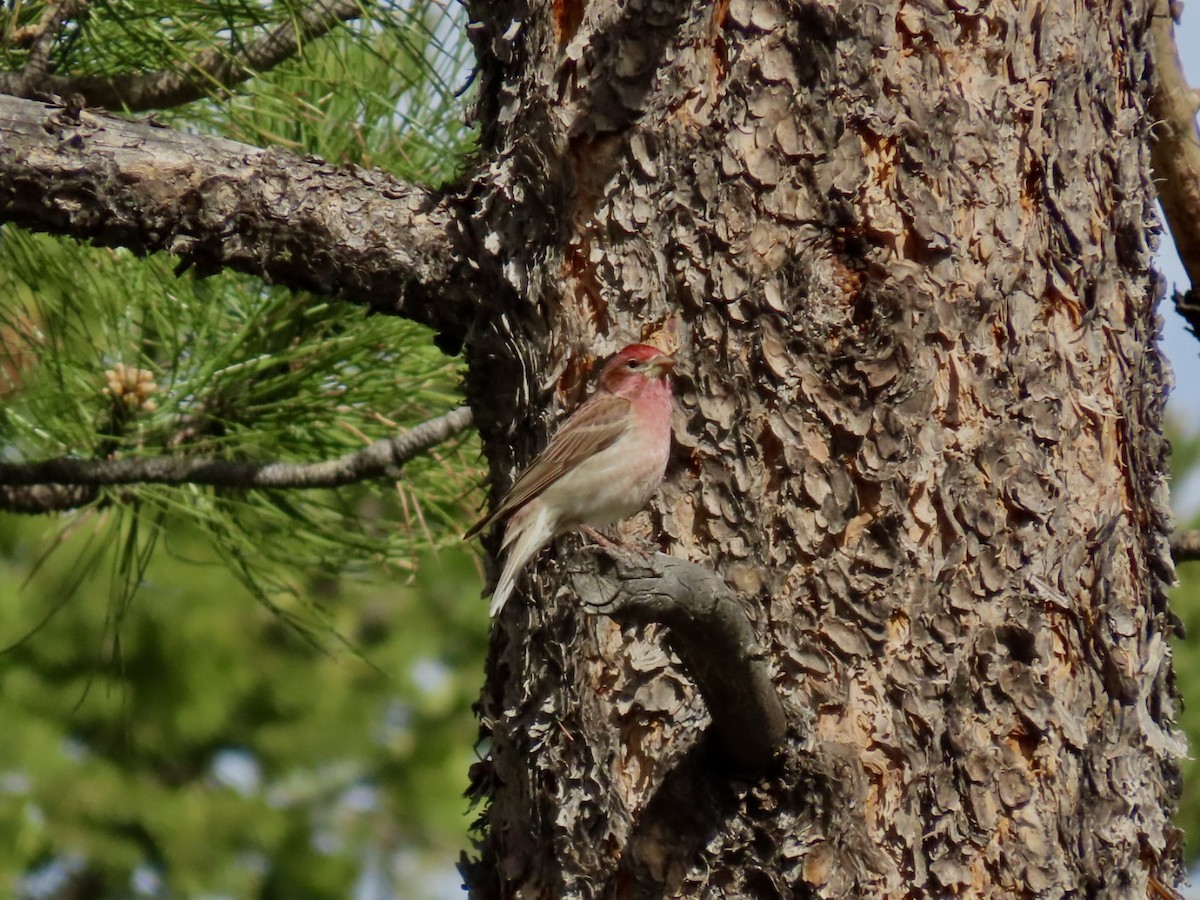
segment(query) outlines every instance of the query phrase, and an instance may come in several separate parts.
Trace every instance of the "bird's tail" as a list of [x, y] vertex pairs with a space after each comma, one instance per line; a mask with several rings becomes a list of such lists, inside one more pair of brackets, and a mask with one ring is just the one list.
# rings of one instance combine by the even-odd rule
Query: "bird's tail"
[[527, 505], [512, 516], [507, 525], [502, 548], [507, 551], [504, 564], [492, 597], [488, 615], [497, 616], [515, 587], [516, 581], [527, 562], [541, 550], [553, 537], [549, 511], [542, 503], [536, 501]]

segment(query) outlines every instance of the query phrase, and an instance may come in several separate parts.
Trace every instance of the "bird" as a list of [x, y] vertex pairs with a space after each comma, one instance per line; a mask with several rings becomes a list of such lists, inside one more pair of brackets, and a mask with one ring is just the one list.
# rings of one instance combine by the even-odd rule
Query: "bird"
[[676, 364], [673, 357], [652, 346], [638, 343], [624, 347], [604, 363], [595, 392], [568, 417], [546, 446], [516, 480], [501, 502], [463, 536], [466, 541], [494, 523], [506, 523], [501, 548], [506, 556], [488, 609], [491, 617], [499, 615], [526, 563], [554, 538], [579, 528], [596, 537], [594, 529], [622, 520], [642, 510], [662, 482], [670, 452], [672, 392], [669, 376]]

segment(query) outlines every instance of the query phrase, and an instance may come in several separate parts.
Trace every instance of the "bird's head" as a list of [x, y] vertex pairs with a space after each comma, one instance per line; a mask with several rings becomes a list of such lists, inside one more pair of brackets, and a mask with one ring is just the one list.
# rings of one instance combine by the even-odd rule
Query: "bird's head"
[[675, 366], [675, 359], [657, 348], [644, 344], [634, 344], [624, 348], [609, 359], [602, 369], [599, 381], [601, 388], [622, 396], [638, 391], [650, 383], [662, 383]]

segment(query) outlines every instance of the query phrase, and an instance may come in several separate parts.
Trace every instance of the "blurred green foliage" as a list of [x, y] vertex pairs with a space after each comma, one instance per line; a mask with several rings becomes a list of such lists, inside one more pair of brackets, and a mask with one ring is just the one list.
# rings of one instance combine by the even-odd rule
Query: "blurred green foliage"
[[[147, 566], [136, 598], [118, 611], [110, 602], [108, 578], [90, 578], [77, 587], [71, 566], [36, 565], [47, 538], [46, 522], [7, 516], [0, 522], [0, 718], [0, 896], [76, 896], [64, 889], [86, 878], [94, 897], [223, 895], [235, 897], [346, 897], [376, 859], [376, 885], [390, 885], [403, 897], [431, 896], [465, 845], [467, 803], [462, 799], [476, 730], [469, 707], [477, 694], [487, 629], [474, 559], [459, 549], [422, 560], [415, 577], [404, 581], [311, 578], [285, 612], [302, 623], [310, 641], [252, 598], [193, 531], [172, 532]], [[104, 512], [81, 516], [54, 557], [68, 560], [109, 527]], [[137, 881], [162, 888], [133, 891]]]
[[[1172, 594], [1172, 608], [1183, 622], [1184, 634], [1173, 639], [1173, 664], [1177, 687], [1184, 703], [1178, 713], [1178, 724], [1187, 735], [1192, 757], [1182, 762], [1183, 790], [1175, 822], [1185, 833], [1185, 858], [1189, 860], [1200, 858], [1200, 762], [1194, 754], [1200, 743], [1200, 653], [1196, 649], [1200, 640], [1200, 563], [1190, 562], [1177, 566], [1178, 584]], [[1189, 496], [1194, 496], [1200, 477], [1200, 431], [1185, 432], [1174, 424], [1167, 429], [1172, 445], [1172, 497], [1178, 511]], [[1200, 528], [1200, 508], [1192, 507], [1190, 516], [1178, 515], [1177, 530]]]

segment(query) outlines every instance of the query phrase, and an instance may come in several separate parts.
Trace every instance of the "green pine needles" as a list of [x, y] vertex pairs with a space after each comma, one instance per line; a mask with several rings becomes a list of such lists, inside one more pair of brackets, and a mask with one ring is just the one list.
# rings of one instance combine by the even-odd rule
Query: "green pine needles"
[[[9, 463], [64, 457], [95, 459], [182, 457], [254, 462], [315, 462], [349, 454], [458, 406], [456, 363], [435, 350], [428, 332], [414, 324], [226, 273], [205, 278], [175, 271], [175, 260], [93, 248], [6, 227], [0, 243], [0, 459]], [[377, 167], [414, 182], [439, 183], [454, 175], [472, 140], [454, 93], [466, 79], [461, 21], [438, 4], [195, 3], [138, 0], [90, 5], [44, 48], [48, 73], [87, 86], [88, 80], [181, 75], [201, 98], [156, 114], [161, 121], [262, 146], [277, 145], [339, 163]], [[142, 483], [60, 491], [61, 529], [100, 528], [99, 545], [121, 549], [112, 575], [125, 599], [136, 589], [150, 551], [177, 526], [204, 534], [218, 554], [262, 600], [295, 587], [297, 568], [333, 574], [377, 560], [405, 569], [414, 555], [458, 537], [465, 496], [477, 477], [477, 452], [459, 436], [406, 463], [402, 477], [329, 490], [270, 490]], [[0, 56], [0, 67], [20, 71], [47, 39], [10, 36], [53, 24], [48, 3], [21, 6]], [[285, 48], [290, 34], [294, 49], [266, 72], [248, 78], [271, 40]]]

